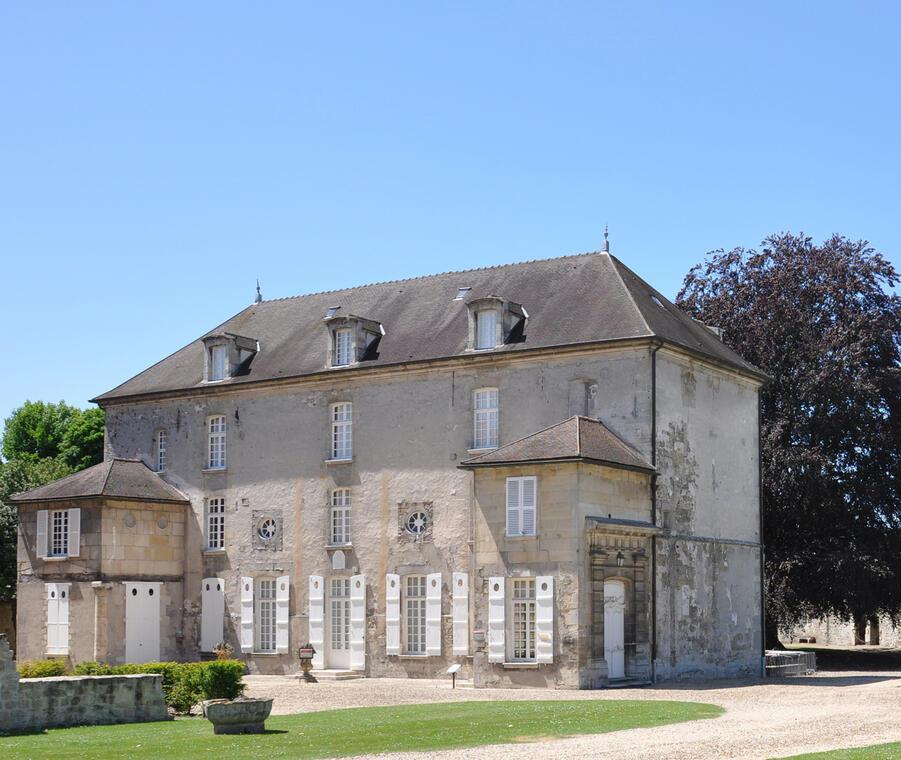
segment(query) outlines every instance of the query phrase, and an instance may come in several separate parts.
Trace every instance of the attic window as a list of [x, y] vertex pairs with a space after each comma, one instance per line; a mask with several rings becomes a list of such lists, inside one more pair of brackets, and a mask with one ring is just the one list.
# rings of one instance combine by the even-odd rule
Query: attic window
[[454, 299], [452, 299], [456, 301], [461, 300], [471, 291], [471, 287], [460, 287]]
[[334, 306], [329, 308], [327, 313], [325, 317], [325, 319], [329, 319], [333, 317], [340, 308], [340, 306]]
[[479, 351], [491, 350], [503, 345], [522, 341], [524, 328], [529, 315], [521, 305], [497, 296], [487, 296], [468, 301], [469, 317], [469, 332], [467, 349]]
[[[347, 367], [359, 362], [377, 358], [377, 350], [378, 344], [385, 331], [379, 322], [348, 314], [341, 316], [325, 317], [326, 325], [329, 338], [329, 367]], [[335, 311], [340, 307], [334, 307]]]
[[664, 309], [666, 309], [664, 305], [657, 296], [652, 294], [651, 299], [659, 308]]
[[228, 350], [226, 345], [217, 345], [210, 348], [210, 381], [216, 381], [225, 379], [227, 372], [227, 354]]
[[206, 351], [204, 371], [204, 376], [207, 382], [218, 382], [248, 372], [250, 363], [259, 350], [259, 345], [256, 339], [229, 333], [220, 333], [208, 336], [203, 339]]

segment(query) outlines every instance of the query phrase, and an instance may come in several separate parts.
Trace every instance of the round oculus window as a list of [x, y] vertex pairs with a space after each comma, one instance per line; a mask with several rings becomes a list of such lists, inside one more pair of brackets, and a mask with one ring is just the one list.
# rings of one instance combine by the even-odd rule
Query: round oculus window
[[415, 511], [408, 515], [405, 522], [405, 528], [408, 533], [415, 535], [420, 535], [426, 530], [428, 518], [425, 512], [421, 511]]
[[274, 518], [265, 518], [260, 521], [258, 528], [258, 535], [265, 540], [271, 540], [275, 535], [277, 527]]

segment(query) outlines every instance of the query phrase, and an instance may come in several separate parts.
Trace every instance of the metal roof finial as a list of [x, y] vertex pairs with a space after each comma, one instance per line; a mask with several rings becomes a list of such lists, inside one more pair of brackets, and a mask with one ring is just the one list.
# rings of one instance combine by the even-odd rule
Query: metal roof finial
[[608, 230], [608, 226], [605, 222], [604, 240], [602, 252], [609, 253]]
[[256, 296], [254, 300], [255, 303], [259, 303], [263, 301], [261, 293], [259, 281], [257, 278], [256, 285]]

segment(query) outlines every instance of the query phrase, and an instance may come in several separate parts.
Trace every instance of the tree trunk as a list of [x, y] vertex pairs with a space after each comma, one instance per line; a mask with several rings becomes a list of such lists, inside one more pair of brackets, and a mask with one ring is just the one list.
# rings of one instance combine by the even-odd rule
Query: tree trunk
[[765, 622], [766, 649], [777, 650], [784, 650], [785, 646], [779, 641], [778, 634], [778, 625], [777, 621], [769, 616], [767, 616]]
[[880, 635], [879, 620], [878, 616], [873, 615], [868, 618], [869, 626], [869, 645], [880, 645]]
[[859, 613], [854, 613], [853, 617], [854, 637], [854, 646], [863, 645], [866, 643], [866, 626], [867, 622], [865, 614]]

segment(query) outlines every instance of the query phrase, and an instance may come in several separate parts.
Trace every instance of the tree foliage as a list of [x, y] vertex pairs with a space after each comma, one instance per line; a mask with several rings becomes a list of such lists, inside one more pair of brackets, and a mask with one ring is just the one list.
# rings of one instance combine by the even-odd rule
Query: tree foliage
[[899, 465], [901, 458], [901, 299], [891, 291], [899, 277], [889, 262], [862, 241], [853, 241], [837, 235], [816, 246], [809, 237], [784, 233], [764, 239], [761, 250], [716, 251], [688, 273], [677, 299], [679, 306], [702, 322], [724, 328], [724, 342], [773, 377], [761, 393], [762, 506], [764, 514], [765, 571], [768, 621], [785, 626], [806, 615], [836, 614], [842, 617], [901, 612], [901, 504]]

